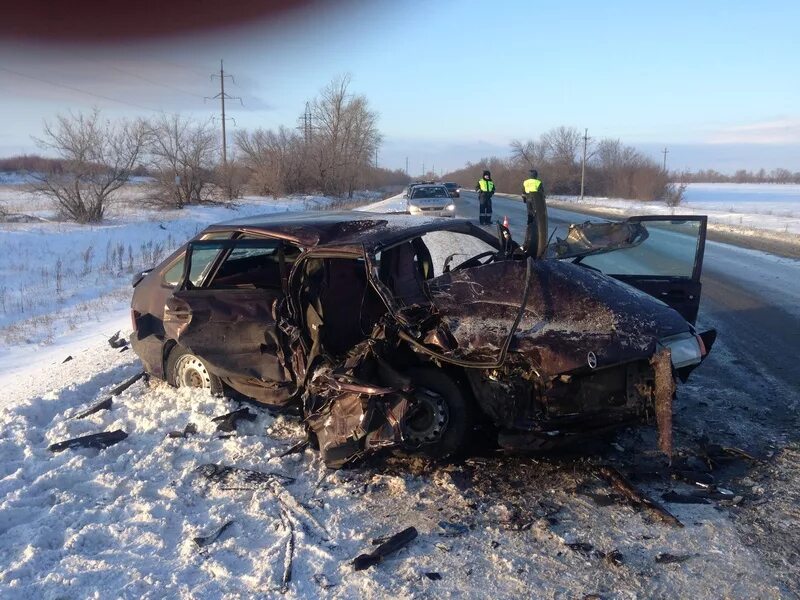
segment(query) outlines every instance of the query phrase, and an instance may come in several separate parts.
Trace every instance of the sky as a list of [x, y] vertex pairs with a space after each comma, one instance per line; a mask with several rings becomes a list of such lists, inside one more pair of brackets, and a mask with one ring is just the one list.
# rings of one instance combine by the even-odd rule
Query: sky
[[220, 91], [210, 77], [224, 57], [226, 72], [235, 76], [225, 90], [243, 101], [228, 103], [229, 130], [295, 126], [306, 102], [336, 75], [351, 74], [351, 92], [364, 94], [380, 116], [379, 125], [384, 137], [378, 163], [389, 168], [405, 168], [407, 156], [412, 175], [424, 168], [448, 171], [485, 156], [508, 154], [510, 140], [534, 138], [561, 124], [588, 130], [592, 139], [617, 138], [660, 160], [666, 146], [668, 166], [673, 169], [800, 168], [800, 77], [798, 72], [800, 3], [792, 1], [608, 2], [495, 0], [379, 1], [318, 2], [292, 13], [223, 30], [164, 38], [85, 45], [4, 38], [0, 44], [0, 156], [37, 151], [32, 137], [40, 134], [43, 121], [63, 112], [100, 108], [109, 118], [179, 112], [205, 119], [217, 114], [218, 103], [203, 99]]

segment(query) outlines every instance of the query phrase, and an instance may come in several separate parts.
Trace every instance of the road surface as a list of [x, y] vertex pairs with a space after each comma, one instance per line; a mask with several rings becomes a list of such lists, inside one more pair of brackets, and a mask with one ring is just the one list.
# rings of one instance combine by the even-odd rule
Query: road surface
[[[689, 384], [698, 391], [683, 398], [689, 405], [678, 402], [676, 424], [692, 437], [708, 435], [717, 441], [764, 452], [798, 440], [800, 381], [800, 261], [779, 258], [760, 252], [707, 241], [702, 276], [703, 291], [698, 322], [699, 329], [714, 328], [718, 330], [718, 339], [708, 360], [694, 372]], [[524, 239], [526, 212], [523, 202], [496, 195], [493, 200], [494, 219], [502, 220], [507, 215], [513, 237], [519, 241]], [[551, 233], [556, 228], [556, 235], [564, 235], [567, 225], [599, 218], [558, 209], [549, 209], [548, 214]], [[478, 219], [477, 195], [473, 192], [462, 192], [461, 198], [456, 200], [456, 216]]]

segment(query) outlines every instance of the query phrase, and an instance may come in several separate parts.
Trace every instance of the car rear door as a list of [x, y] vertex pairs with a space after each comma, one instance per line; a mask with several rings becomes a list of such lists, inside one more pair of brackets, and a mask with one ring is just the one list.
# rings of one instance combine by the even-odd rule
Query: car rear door
[[701, 274], [706, 236], [707, 216], [634, 216], [628, 222], [641, 224], [648, 233], [643, 241], [631, 247], [624, 247], [605, 253], [589, 255], [575, 260], [581, 264], [597, 269], [642, 291], [661, 300], [679, 312], [687, 321], [694, 323], [697, 316], [701, 294]]
[[[171, 337], [205, 360], [210, 371], [226, 380], [231, 386], [262, 401], [278, 404], [293, 392], [292, 376], [285, 366], [282, 343], [276, 325], [276, 307], [284, 297], [288, 270], [287, 254], [295, 255], [298, 250], [277, 239], [239, 239], [191, 242], [187, 248], [184, 275], [179, 288], [166, 303], [164, 323]], [[221, 255], [209, 268], [197, 285], [192, 282], [192, 256], [220, 249]]]

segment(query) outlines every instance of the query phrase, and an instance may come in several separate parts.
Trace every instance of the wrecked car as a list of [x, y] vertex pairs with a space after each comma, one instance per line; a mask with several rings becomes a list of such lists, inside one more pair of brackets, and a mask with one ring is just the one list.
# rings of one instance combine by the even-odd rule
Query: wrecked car
[[571, 227], [564, 239], [549, 240], [545, 205], [528, 204], [528, 228], [522, 245], [501, 225], [496, 235], [466, 220], [355, 212], [317, 212], [256, 216], [210, 226], [152, 270], [134, 278], [132, 345], [149, 374], [175, 385], [210, 389], [214, 394], [232, 390], [264, 404], [300, 410], [310, 439], [328, 465], [334, 468], [386, 447], [444, 458], [466, 448], [478, 427], [493, 432], [500, 447], [511, 450], [538, 450], [628, 424], [656, 423], [662, 450], [671, 452], [672, 404], [677, 382], [703, 361], [716, 337], [713, 330], [698, 334], [694, 326], [699, 304], [706, 219], [698, 216], [635, 217], [620, 223], [588, 223]]

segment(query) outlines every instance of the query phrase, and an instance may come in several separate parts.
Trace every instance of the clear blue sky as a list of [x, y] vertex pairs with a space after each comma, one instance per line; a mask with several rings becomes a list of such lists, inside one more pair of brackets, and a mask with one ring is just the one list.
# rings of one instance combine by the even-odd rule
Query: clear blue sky
[[485, 155], [507, 153], [510, 139], [534, 137], [559, 124], [588, 127], [591, 137], [615, 137], [653, 154], [668, 145], [670, 165], [676, 168], [784, 167], [800, 171], [800, 33], [800, 2], [569, 2], [439, 0], [435, 1], [321, 3], [318, 8], [275, 23], [255, 23], [243, 29], [146, 44], [93, 48], [2, 45], [2, 66], [15, 72], [0, 71], [0, 154], [35, 150], [29, 135], [40, 133], [42, 120], [60, 111], [100, 107], [110, 115], [152, 114], [147, 109], [208, 115], [217, 107], [201, 99], [216, 92], [208, 77], [222, 56], [238, 83], [228, 91], [243, 97], [246, 107], [229, 106], [238, 127], [294, 125], [305, 101], [335, 75], [350, 72], [353, 92], [364, 93], [381, 116], [380, 126], [386, 138], [380, 163], [397, 169], [409, 155], [412, 172], [422, 167], [452, 168]]

